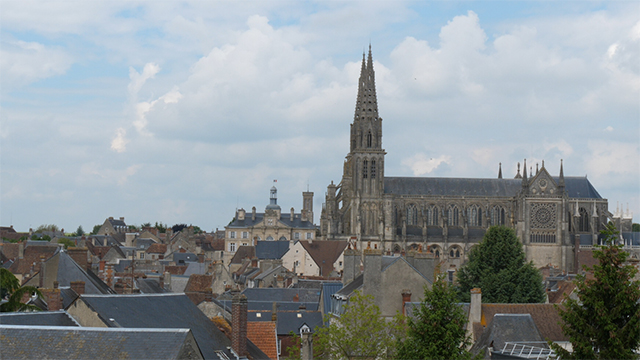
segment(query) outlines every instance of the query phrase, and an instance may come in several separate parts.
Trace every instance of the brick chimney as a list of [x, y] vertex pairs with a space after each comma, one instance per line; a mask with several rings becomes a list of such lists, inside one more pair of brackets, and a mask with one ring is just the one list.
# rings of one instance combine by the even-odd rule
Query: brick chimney
[[246, 356], [247, 352], [247, 297], [242, 294], [236, 294], [232, 300], [232, 330], [231, 339], [233, 351], [240, 357]]
[[83, 270], [87, 270], [88, 268], [88, 259], [87, 261], [88, 253], [88, 249], [86, 248], [81, 248], [71, 247], [67, 250], [69, 255]]
[[46, 272], [45, 265], [45, 255], [40, 255], [40, 265], [39, 282], [39, 286], [40, 288], [44, 288]]
[[19, 242], [18, 245], [18, 257], [19, 259], [23, 259], [24, 257], [24, 244], [23, 242]]
[[85, 282], [83, 281], [71, 281], [70, 284], [70, 288], [76, 292], [77, 294], [82, 295], [85, 293]]
[[406, 310], [406, 303], [411, 302], [411, 298], [412, 294], [410, 290], [406, 289], [405, 288], [402, 292], [402, 314], [406, 316], [407, 315]]
[[56, 311], [62, 309], [62, 299], [60, 289], [56, 288], [52, 289], [40, 289], [47, 304], [49, 311]]

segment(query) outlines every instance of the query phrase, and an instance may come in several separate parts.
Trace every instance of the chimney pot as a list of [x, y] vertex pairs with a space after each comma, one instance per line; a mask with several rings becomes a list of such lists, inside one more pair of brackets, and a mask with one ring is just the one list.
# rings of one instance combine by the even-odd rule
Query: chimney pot
[[83, 281], [71, 281], [70, 284], [70, 288], [76, 292], [77, 294], [82, 295], [85, 293], [85, 282]]

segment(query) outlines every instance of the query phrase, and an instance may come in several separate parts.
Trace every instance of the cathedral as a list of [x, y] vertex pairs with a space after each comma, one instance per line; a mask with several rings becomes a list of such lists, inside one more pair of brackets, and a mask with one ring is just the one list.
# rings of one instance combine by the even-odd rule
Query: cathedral
[[368, 57], [363, 56], [354, 117], [350, 129], [350, 150], [344, 162], [342, 180], [337, 184], [331, 183], [328, 187], [320, 221], [321, 237], [328, 240], [347, 240], [358, 248], [368, 247], [381, 250], [388, 254], [422, 250], [442, 259], [449, 270], [459, 268], [465, 260], [471, 247], [481, 241], [489, 226], [502, 225], [513, 228], [522, 244], [529, 260], [539, 267], [552, 266], [567, 272], [576, 272], [577, 248], [597, 244], [599, 232], [608, 221], [617, 219], [608, 210], [608, 201], [601, 196], [586, 177], [564, 176], [562, 161], [557, 166], [557, 172], [547, 169], [543, 161], [540, 168], [527, 168], [526, 159], [514, 178], [503, 178], [501, 167], [496, 178], [385, 177], [385, 151], [382, 145], [382, 124], [377, 101], [372, 55], [370, 46]]

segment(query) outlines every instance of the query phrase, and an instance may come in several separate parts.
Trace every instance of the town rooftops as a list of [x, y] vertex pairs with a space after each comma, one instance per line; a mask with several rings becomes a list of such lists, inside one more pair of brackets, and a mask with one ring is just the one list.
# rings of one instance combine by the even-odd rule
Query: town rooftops
[[75, 319], [64, 310], [57, 311], [48, 311], [26, 312], [18, 312], [0, 313], [0, 325], [50, 326], [70, 326], [75, 327], [80, 326]]

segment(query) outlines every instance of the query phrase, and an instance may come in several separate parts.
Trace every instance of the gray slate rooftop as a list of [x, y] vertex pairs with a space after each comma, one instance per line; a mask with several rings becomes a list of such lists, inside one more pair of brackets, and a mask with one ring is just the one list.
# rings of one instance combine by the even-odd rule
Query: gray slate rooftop
[[[384, 177], [384, 190], [385, 194], [406, 195], [458, 196], [504, 197], [514, 197], [522, 188], [522, 179], [500, 179], [496, 178], [488, 179], [464, 178], [437, 178], [415, 177]], [[565, 177], [565, 188], [570, 198], [579, 198], [600, 199], [602, 198], [586, 177]], [[553, 177], [557, 184], [559, 177]]]
[[71, 326], [75, 327], [80, 326], [66, 311], [61, 310], [59, 311], [49, 311], [27, 312], [20, 312], [0, 313], [0, 325], [18, 325], [41, 326]]
[[134, 329], [112, 328], [59, 327], [49, 326], [23, 326], [1, 325], [0, 330], [0, 342], [3, 358], [12, 359], [177, 359], [189, 333], [189, 329]]

